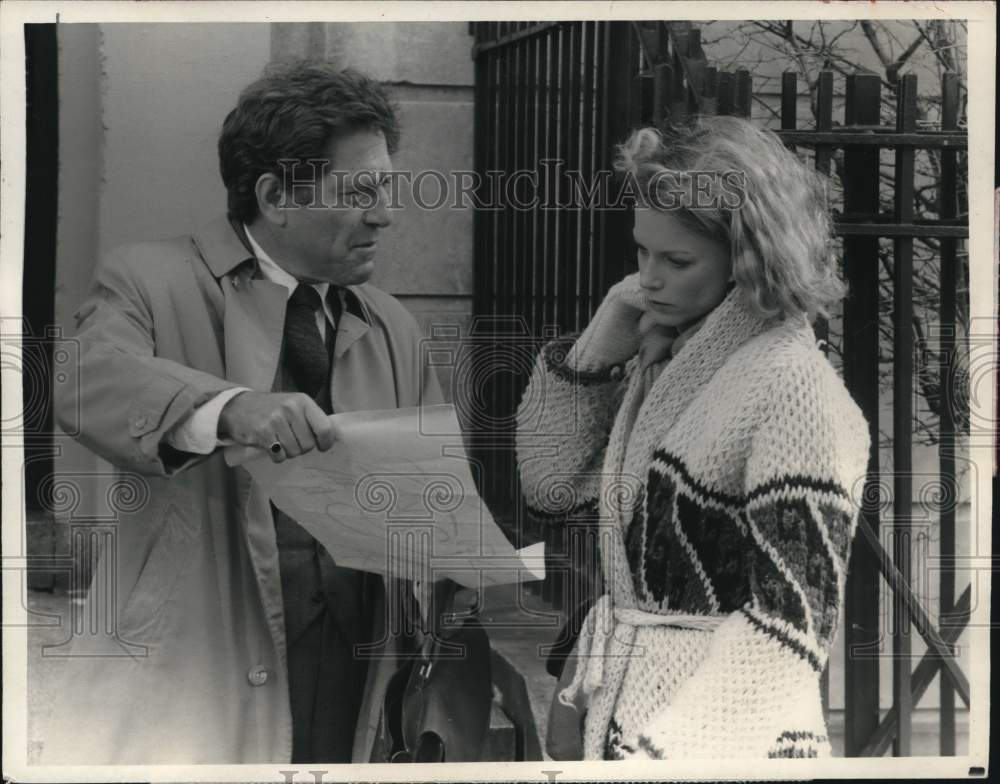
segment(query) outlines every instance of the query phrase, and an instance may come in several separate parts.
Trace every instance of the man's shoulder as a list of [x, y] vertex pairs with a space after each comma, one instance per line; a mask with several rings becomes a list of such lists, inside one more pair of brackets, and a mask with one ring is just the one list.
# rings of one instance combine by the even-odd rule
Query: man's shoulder
[[104, 263], [117, 266], [123, 270], [142, 277], [151, 275], [158, 279], [169, 278], [171, 273], [185, 271], [193, 262], [210, 270], [214, 266], [220, 269], [234, 266], [241, 257], [246, 258], [250, 254], [226, 219], [219, 218], [196, 230], [165, 238], [130, 242], [119, 245], [106, 255]]
[[136, 241], [116, 246], [103, 258], [103, 264], [114, 271], [132, 278], [144, 280], [167, 281], [175, 274], [185, 271], [193, 260], [204, 263], [193, 235], [187, 234], [164, 239]]

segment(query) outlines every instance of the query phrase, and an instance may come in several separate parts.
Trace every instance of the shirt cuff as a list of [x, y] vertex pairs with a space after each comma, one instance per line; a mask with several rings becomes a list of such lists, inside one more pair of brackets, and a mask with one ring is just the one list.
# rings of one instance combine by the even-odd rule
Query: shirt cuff
[[211, 399], [199, 407], [179, 423], [165, 435], [166, 442], [177, 450], [197, 454], [210, 454], [218, 447], [229, 443], [217, 437], [218, 420], [224, 406], [235, 396], [251, 389], [244, 387], [235, 387], [218, 393]]

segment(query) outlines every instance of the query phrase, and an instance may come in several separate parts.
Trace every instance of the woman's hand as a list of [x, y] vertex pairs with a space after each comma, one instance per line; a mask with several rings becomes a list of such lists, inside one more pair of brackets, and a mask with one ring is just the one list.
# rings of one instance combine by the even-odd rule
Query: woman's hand
[[641, 338], [639, 326], [639, 320], [646, 306], [646, 296], [639, 283], [639, 273], [633, 273], [617, 283], [609, 290], [590, 323], [578, 339], [567, 359], [567, 364], [579, 370], [593, 371], [606, 369], [626, 362], [638, 352]]
[[638, 324], [640, 336], [639, 358], [640, 366], [645, 368], [654, 363], [661, 361], [670, 355], [671, 349], [678, 335], [678, 331], [675, 327], [662, 324], [651, 311], [646, 310], [641, 315]]

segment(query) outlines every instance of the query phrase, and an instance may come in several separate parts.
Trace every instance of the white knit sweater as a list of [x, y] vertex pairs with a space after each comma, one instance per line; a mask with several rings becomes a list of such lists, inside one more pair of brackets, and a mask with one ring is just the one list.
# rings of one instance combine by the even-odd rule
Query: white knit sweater
[[[602, 528], [601, 562], [607, 594], [592, 612], [578, 645], [583, 691], [588, 693], [583, 747], [586, 758], [819, 756], [830, 753], [819, 697], [819, 680], [836, 628], [869, 448], [868, 425], [833, 368], [817, 348], [809, 324], [765, 322], [753, 315], [735, 289], [664, 369], [639, 406], [641, 383], [634, 364], [593, 373], [573, 372], [562, 363], [572, 341], [557, 340], [544, 347], [518, 410], [518, 466], [528, 509], [555, 524], [586, 510], [598, 513]], [[693, 617], [695, 629], [661, 625], [666, 616]]]

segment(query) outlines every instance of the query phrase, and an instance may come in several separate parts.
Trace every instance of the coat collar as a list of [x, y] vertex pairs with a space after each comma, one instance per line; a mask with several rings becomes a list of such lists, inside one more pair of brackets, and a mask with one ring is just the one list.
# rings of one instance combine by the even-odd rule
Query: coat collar
[[203, 227], [193, 234], [193, 239], [207, 265], [214, 276], [220, 278], [246, 263], [256, 265], [256, 260], [242, 227], [238, 222], [230, 222], [226, 217], [219, 217]]
[[[231, 273], [239, 274], [246, 267], [249, 278], [260, 278], [259, 265], [242, 224], [238, 221], [231, 221], [225, 217], [220, 217], [205, 225], [193, 234], [193, 239], [207, 265], [214, 276], [218, 279]], [[357, 286], [343, 286], [345, 312], [364, 322], [366, 328], [374, 326], [375, 320], [371, 307], [363, 293], [362, 288]], [[358, 325], [352, 325], [349, 331], [353, 333], [359, 329]]]
[[[196, 232], [193, 239], [210, 271], [218, 278], [225, 297], [224, 324], [226, 372], [227, 379], [259, 391], [269, 391], [274, 383], [281, 349], [287, 298], [287, 288], [263, 277], [245, 232], [239, 223], [219, 218]], [[367, 294], [362, 286], [346, 286], [344, 290], [344, 310], [337, 328], [333, 359], [338, 359], [377, 323]]]

